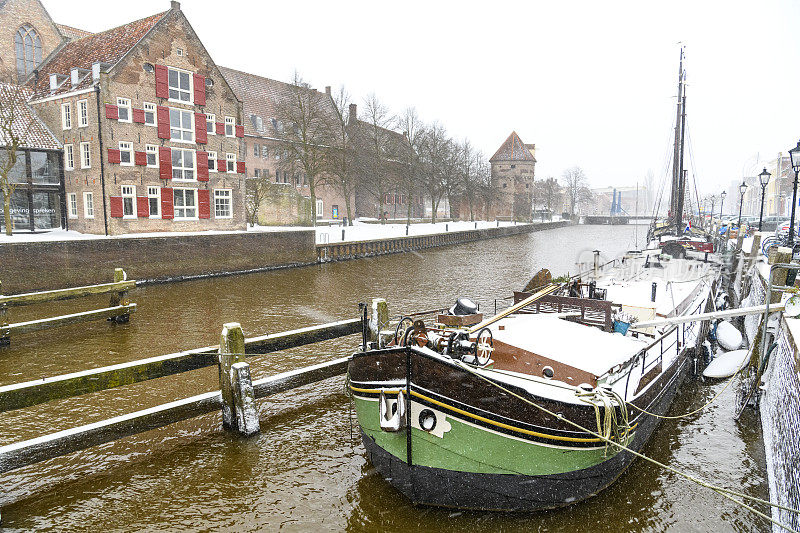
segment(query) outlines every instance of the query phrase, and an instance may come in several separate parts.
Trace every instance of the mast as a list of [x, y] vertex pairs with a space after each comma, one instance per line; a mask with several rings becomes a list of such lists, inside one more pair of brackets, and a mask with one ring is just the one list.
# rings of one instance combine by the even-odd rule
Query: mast
[[684, 170], [684, 142], [685, 138], [686, 104], [686, 89], [684, 85], [681, 108], [681, 122], [679, 167], [680, 185], [678, 193], [678, 209], [676, 215], [677, 231], [677, 235], [681, 235], [683, 227], [682, 220], [686, 187], [686, 170]]
[[683, 108], [685, 102], [684, 95], [684, 72], [683, 68], [684, 50], [684, 46], [681, 44], [680, 53], [678, 84], [677, 113], [675, 127], [673, 159], [672, 188], [670, 207], [670, 211], [674, 219], [676, 227], [676, 236], [681, 234], [683, 198], [683, 191], [681, 187], [682, 175], [681, 171], [683, 163], [682, 159], [683, 133], [683, 122], [685, 119]]

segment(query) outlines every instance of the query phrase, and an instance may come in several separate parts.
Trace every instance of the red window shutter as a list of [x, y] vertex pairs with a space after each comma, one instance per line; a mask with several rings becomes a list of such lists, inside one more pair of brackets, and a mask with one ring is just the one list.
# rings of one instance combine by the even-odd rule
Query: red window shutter
[[245, 162], [241, 161], [238, 161], [237, 164], [237, 173], [241, 174], [245, 174]]
[[224, 122], [217, 122], [216, 125], [216, 133], [219, 135], [224, 135], [225, 131], [225, 126]]
[[206, 115], [202, 113], [195, 113], [195, 138], [197, 144], [207, 144], [207, 130]]
[[206, 219], [210, 218], [210, 197], [209, 190], [203, 189], [198, 189], [198, 218], [202, 219]]
[[123, 200], [121, 196], [110, 196], [109, 200], [110, 212], [110, 216], [114, 218], [123, 218]]
[[135, 164], [141, 166], [145, 166], [147, 162], [147, 156], [146, 152], [139, 151], [135, 151], [134, 154], [134, 160]]
[[197, 181], [209, 181], [208, 153], [203, 151], [196, 151], [197, 169]]
[[159, 147], [159, 175], [160, 179], [172, 179], [171, 151], [170, 147]]
[[109, 119], [118, 120], [119, 116], [118, 111], [118, 106], [110, 104], [105, 104], [106, 118]]
[[241, 138], [245, 137], [244, 136], [244, 126], [242, 125], [235, 125], [235, 136]]
[[133, 122], [138, 123], [144, 123], [145, 121], [145, 114], [144, 109], [140, 109], [134, 108], [132, 110], [132, 118]]
[[157, 132], [158, 138], [163, 139], [171, 139], [170, 130], [170, 125], [169, 108], [164, 106], [157, 106]]
[[168, 79], [168, 71], [166, 66], [162, 65], [155, 65], [155, 77], [156, 93], [156, 97], [161, 98], [169, 98]]
[[172, 188], [162, 187], [161, 190], [161, 217], [164, 219], [173, 219], [174, 217], [173, 192]]
[[140, 218], [149, 218], [149, 206], [148, 197], [143, 197], [139, 196], [141, 197], [137, 197], [137, 216]]
[[202, 106], [206, 105], [205, 77], [198, 74], [193, 74], [194, 101], [195, 105]]
[[112, 149], [110, 148], [107, 150], [108, 154], [108, 162], [111, 164], [119, 164], [121, 160], [120, 155], [120, 150], [116, 149]]

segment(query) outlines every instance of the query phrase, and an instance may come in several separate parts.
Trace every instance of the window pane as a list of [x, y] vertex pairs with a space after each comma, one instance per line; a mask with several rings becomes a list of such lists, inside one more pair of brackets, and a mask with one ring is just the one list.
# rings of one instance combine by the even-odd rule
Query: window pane
[[188, 207], [193, 207], [195, 204], [195, 199], [194, 201], [195, 196], [192, 191], [185, 191], [185, 205]]
[[181, 159], [182, 152], [179, 150], [172, 150], [171, 153], [172, 162], [172, 166], [175, 167], [182, 166], [182, 157]]
[[169, 89], [169, 98], [172, 99], [178, 99], [178, 95], [179, 95], [178, 91], [173, 89]]
[[181, 71], [180, 76], [180, 88], [182, 89], [189, 90], [190, 86], [189, 81], [189, 74]]
[[168, 72], [168, 83], [170, 87], [177, 87], [178, 83], [178, 72], [170, 69]]
[[187, 112], [183, 112], [182, 115], [182, 125], [184, 129], [191, 129], [191, 114]]

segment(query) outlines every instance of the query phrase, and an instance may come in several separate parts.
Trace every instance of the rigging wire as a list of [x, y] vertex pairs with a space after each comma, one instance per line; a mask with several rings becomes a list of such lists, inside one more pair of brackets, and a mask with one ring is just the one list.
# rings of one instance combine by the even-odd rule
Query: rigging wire
[[690, 132], [689, 127], [687, 122], [687, 133], [689, 157], [690, 164], [692, 171], [692, 178], [694, 186], [695, 191], [695, 195], [697, 199], [698, 205], [698, 215], [700, 211], [700, 201], [697, 186], [697, 173], [695, 165], [695, 161], [693, 156], [693, 152]]
[[462, 362], [458, 362], [463, 369], [479, 378], [543, 412], [587, 433], [634, 455], [695, 483], [711, 490], [749, 510], [759, 516], [784, 529], [793, 533], [800, 533], [788, 526], [783, 524], [748, 504], [733, 497], [738, 496], [744, 499], [794, 513], [800, 514], [800, 510], [784, 506], [726, 488], [714, 485], [692, 475], [660, 462], [611, 439], [605, 437], [599, 433], [592, 431], [565, 417], [531, 401], [476, 372]]

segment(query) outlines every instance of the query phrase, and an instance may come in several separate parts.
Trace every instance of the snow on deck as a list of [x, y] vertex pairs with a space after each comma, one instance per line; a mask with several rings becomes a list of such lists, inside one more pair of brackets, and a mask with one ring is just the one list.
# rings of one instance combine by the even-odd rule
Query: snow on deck
[[[512, 345], [590, 373], [596, 376], [600, 376], [614, 366], [627, 361], [648, 345], [646, 341], [622, 335], [618, 333], [607, 333], [595, 327], [574, 323], [546, 314], [532, 314], [530, 315], [512, 315], [499, 321], [490, 327], [494, 339]], [[500, 330], [501, 325], [506, 328]]]

